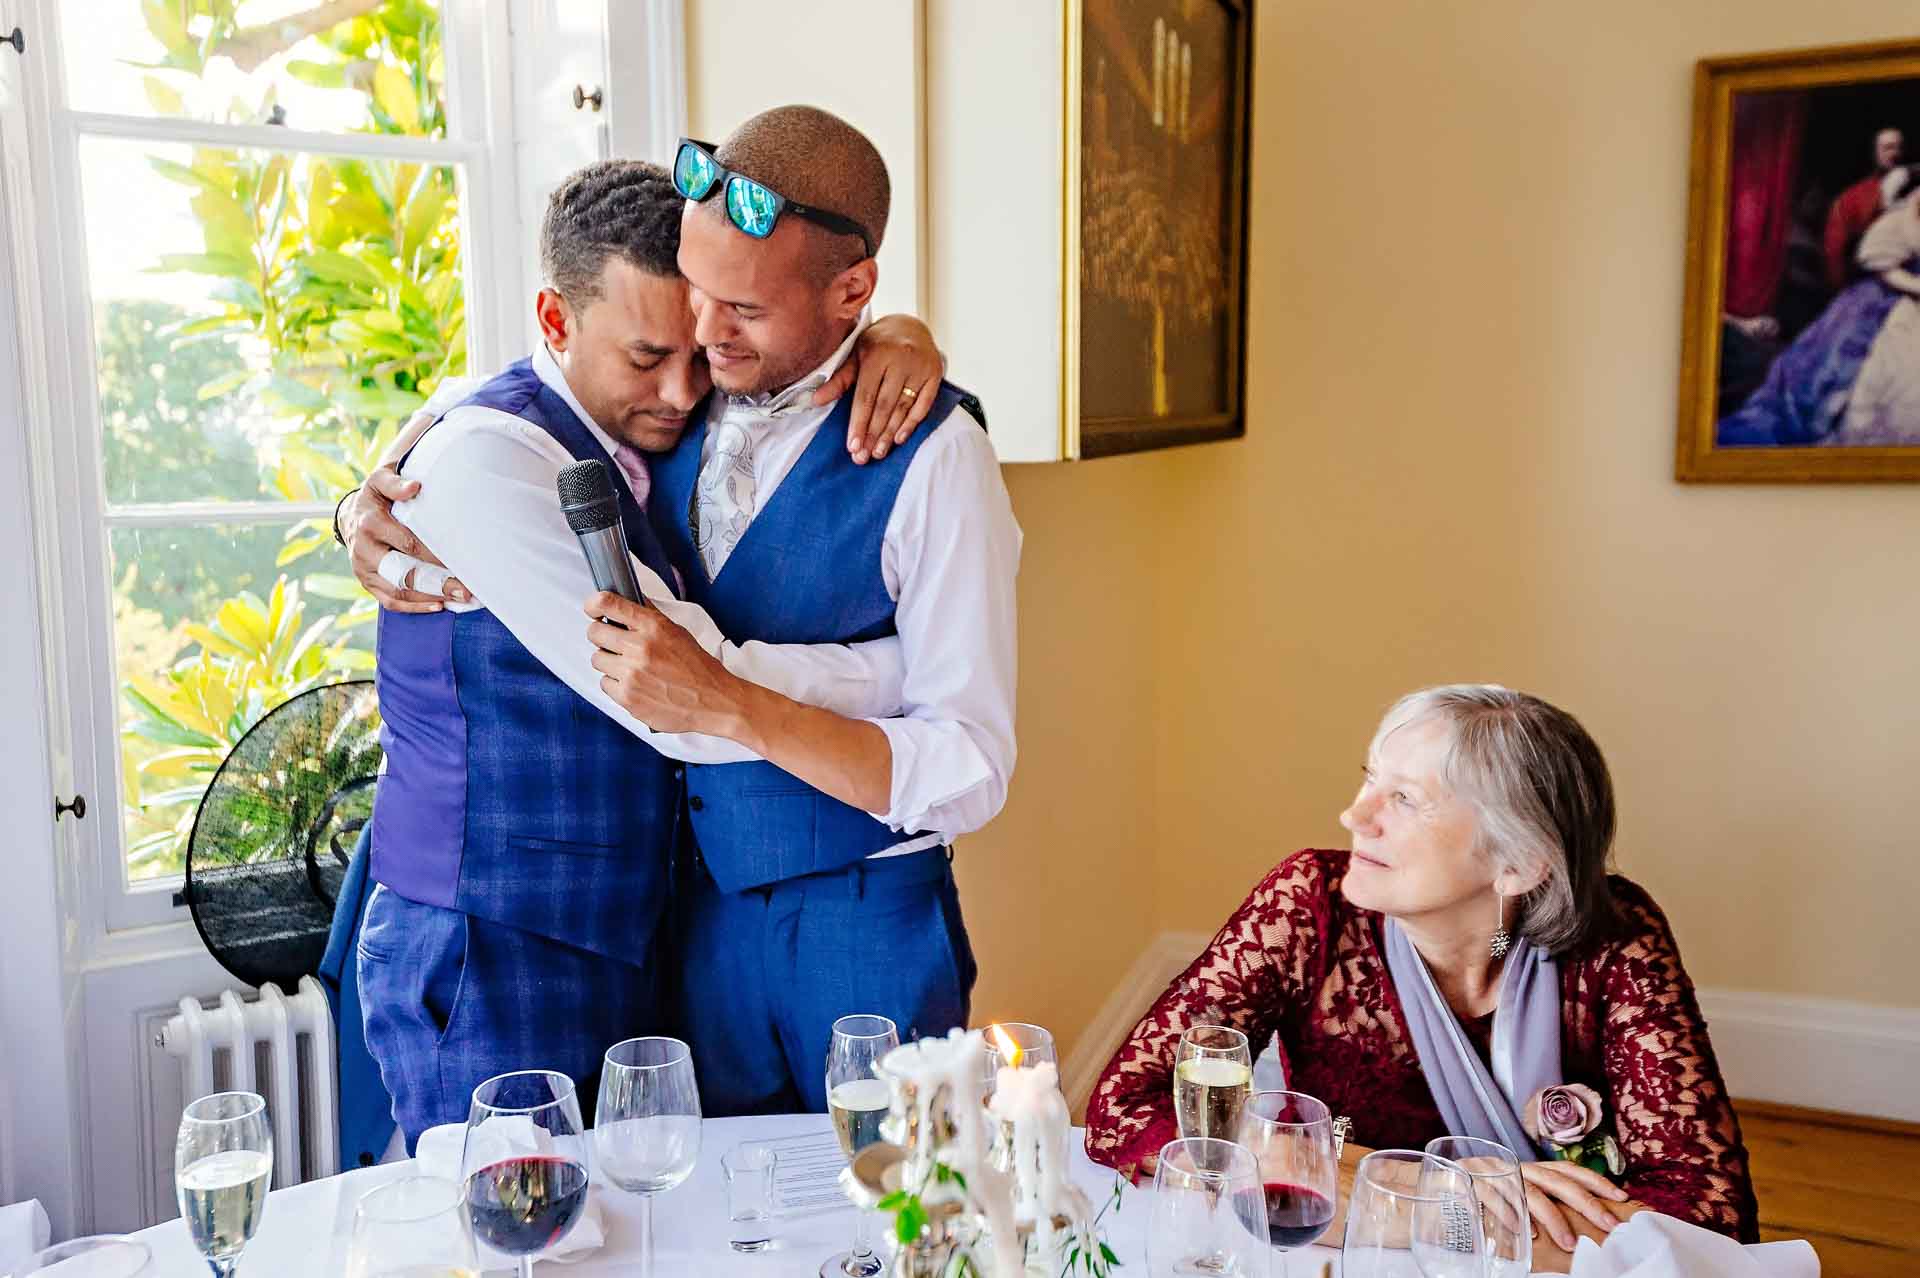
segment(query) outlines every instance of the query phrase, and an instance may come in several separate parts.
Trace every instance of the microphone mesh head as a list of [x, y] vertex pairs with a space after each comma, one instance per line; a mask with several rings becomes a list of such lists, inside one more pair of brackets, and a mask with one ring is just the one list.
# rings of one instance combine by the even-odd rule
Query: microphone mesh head
[[574, 463], [562, 469], [557, 478], [556, 487], [561, 506], [571, 528], [576, 533], [592, 532], [614, 526], [620, 521], [619, 508], [607, 467], [601, 461], [590, 459]]

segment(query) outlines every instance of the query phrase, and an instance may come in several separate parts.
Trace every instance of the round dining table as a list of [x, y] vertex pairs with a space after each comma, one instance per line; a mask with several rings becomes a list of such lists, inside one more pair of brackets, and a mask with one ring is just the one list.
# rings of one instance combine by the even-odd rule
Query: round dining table
[[[741, 1254], [731, 1249], [721, 1155], [744, 1142], [830, 1134], [825, 1114], [707, 1119], [697, 1167], [685, 1183], [655, 1199], [655, 1272], [663, 1278], [810, 1278], [826, 1257], [846, 1249], [854, 1228], [853, 1206], [773, 1218], [773, 1245], [755, 1254]], [[372, 1188], [420, 1170], [413, 1161], [366, 1168], [271, 1192], [260, 1224], [239, 1265], [238, 1278], [342, 1278], [355, 1203]], [[603, 1244], [589, 1253], [538, 1262], [534, 1271], [556, 1278], [629, 1278], [635, 1272], [639, 1200], [599, 1181], [593, 1180], [606, 1236]], [[1105, 1239], [1124, 1264], [1116, 1278], [1145, 1278], [1150, 1190], [1126, 1185], [1101, 1224]], [[138, 1234], [151, 1247], [160, 1278], [202, 1278], [208, 1271], [178, 1218]], [[1112, 1198], [1116, 1173], [1087, 1159], [1077, 1129], [1071, 1147], [1071, 1176], [1097, 1207]], [[1338, 1251], [1316, 1246], [1290, 1255], [1289, 1278], [1321, 1278], [1325, 1265], [1338, 1275]], [[1274, 1253], [1271, 1278], [1282, 1276], [1281, 1257]], [[876, 1239], [885, 1223], [876, 1219], [871, 1230]]]

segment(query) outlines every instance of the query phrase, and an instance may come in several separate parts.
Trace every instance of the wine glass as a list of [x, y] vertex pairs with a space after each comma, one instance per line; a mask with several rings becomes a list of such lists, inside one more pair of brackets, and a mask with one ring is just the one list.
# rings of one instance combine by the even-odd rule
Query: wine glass
[[1252, 1153], [1242, 1145], [1216, 1138], [1184, 1138], [1169, 1143], [1160, 1150], [1154, 1181], [1154, 1194], [1148, 1241], [1149, 1272], [1155, 1278], [1170, 1278], [1174, 1275], [1234, 1275], [1238, 1278], [1261, 1278], [1269, 1273], [1271, 1246], [1259, 1170]]
[[177, 1133], [175, 1159], [176, 1190], [182, 1217], [196, 1246], [217, 1278], [227, 1278], [236, 1272], [241, 1253], [260, 1226], [273, 1170], [273, 1143], [263, 1097], [251, 1092], [225, 1092], [203, 1097], [185, 1107]]
[[703, 1122], [690, 1049], [682, 1040], [664, 1037], [640, 1037], [617, 1043], [605, 1053], [598, 1098], [594, 1141], [604, 1177], [618, 1188], [641, 1197], [639, 1276], [646, 1278], [653, 1272], [653, 1195], [671, 1190], [687, 1179], [697, 1163]]
[[158, 1273], [153, 1264], [150, 1249], [143, 1243], [130, 1237], [100, 1235], [73, 1239], [51, 1246], [32, 1257], [18, 1273], [18, 1278], [53, 1278], [57, 1274], [61, 1278], [153, 1278]]
[[1251, 1090], [1252, 1060], [1248, 1039], [1243, 1032], [1226, 1026], [1202, 1025], [1187, 1029], [1177, 1049], [1174, 1076], [1175, 1107], [1180, 1137], [1237, 1139], [1241, 1115]]
[[462, 1163], [466, 1207], [475, 1235], [493, 1249], [518, 1258], [518, 1278], [532, 1278], [533, 1257], [564, 1238], [582, 1216], [588, 1198], [589, 1158], [574, 1083], [565, 1073], [532, 1069], [499, 1075], [482, 1082], [474, 1091], [466, 1127]]
[[996, 1085], [998, 1069], [1010, 1065], [1030, 1067], [1045, 1063], [1058, 1064], [1057, 1050], [1051, 1032], [1039, 1025], [1017, 1022], [996, 1022], [984, 1034], [986, 1053], [986, 1095], [991, 1096]]
[[371, 1190], [357, 1203], [347, 1262], [347, 1278], [477, 1278], [479, 1264], [460, 1185], [444, 1178], [412, 1175]]
[[[889, 1087], [876, 1073], [879, 1061], [900, 1044], [895, 1022], [883, 1016], [860, 1014], [841, 1017], [834, 1022], [825, 1076], [829, 1112], [842, 1148], [849, 1160], [879, 1138], [880, 1123], [889, 1110]], [[868, 1213], [862, 1209], [856, 1216], [854, 1241], [849, 1250], [829, 1258], [819, 1269], [820, 1278], [869, 1278], [880, 1273], [883, 1266], [868, 1241]]]
[[1471, 1177], [1457, 1164], [1447, 1159], [1411, 1150], [1379, 1150], [1365, 1156], [1358, 1168], [1348, 1209], [1341, 1268], [1342, 1278], [1483, 1278], [1488, 1259]]
[[1524, 1181], [1517, 1156], [1505, 1145], [1481, 1138], [1448, 1136], [1429, 1141], [1424, 1152], [1455, 1162], [1470, 1175], [1479, 1204], [1489, 1261], [1488, 1278], [1522, 1278], [1531, 1273], [1532, 1226]]
[[1329, 1109], [1315, 1097], [1291, 1091], [1260, 1091], [1250, 1095], [1242, 1120], [1240, 1141], [1253, 1155], [1262, 1181], [1265, 1211], [1273, 1245], [1282, 1251], [1282, 1276], [1286, 1271], [1286, 1252], [1310, 1245], [1324, 1233], [1334, 1217], [1338, 1188], [1338, 1168]]

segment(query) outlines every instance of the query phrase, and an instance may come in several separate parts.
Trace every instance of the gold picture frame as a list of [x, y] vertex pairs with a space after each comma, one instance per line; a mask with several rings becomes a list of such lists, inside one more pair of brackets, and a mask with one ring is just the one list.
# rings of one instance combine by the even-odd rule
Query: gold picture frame
[[1062, 455], [1089, 458], [1239, 437], [1246, 430], [1244, 410], [1248, 132], [1252, 81], [1252, 0], [1064, 0], [1062, 318]]
[[[1920, 346], [1893, 345], [1887, 321], [1912, 295], [1874, 292], [1891, 273], [1865, 265], [1886, 253], [1859, 255], [1872, 222], [1910, 204], [1920, 222], [1920, 41], [1898, 41], [1706, 59], [1696, 63], [1686, 273], [1675, 475], [1682, 482], [1844, 482], [1920, 480]], [[1909, 232], [1904, 222], [1890, 222], [1873, 244], [1899, 246]], [[1894, 166], [1880, 163], [1890, 149], [1903, 151]], [[1886, 375], [1911, 368], [1911, 379]]]

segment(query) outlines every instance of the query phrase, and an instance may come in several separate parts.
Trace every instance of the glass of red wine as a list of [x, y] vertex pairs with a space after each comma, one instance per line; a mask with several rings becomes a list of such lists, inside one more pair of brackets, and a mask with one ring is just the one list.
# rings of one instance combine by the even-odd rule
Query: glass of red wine
[[1249, 1098], [1242, 1116], [1240, 1142], [1253, 1154], [1260, 1173], [1271, 1243], [1282, 1252], [1282, 1275], [1287, 1252], [1312, 1244], [1327, 1230], [1335, 1215], [1338, 1181], [1338, 1166], [1329, 1108], [1315, 1097], [1296, 1092], [1278, 1090], [1254, 1092]]
[[476, 1237], [497, 1251], [519, 1258], [519, 1278], [532, 1278], [533, 1259], [564, 1238], [579, 1220], [587, 1204], [590, 1165], [587, 1140], [572, 1079], [558, 1072], [535, 1070], [501, 1074], [478, 1085], [471, 1101], [463, 1151], [462, 1168], [467, 1211]]

